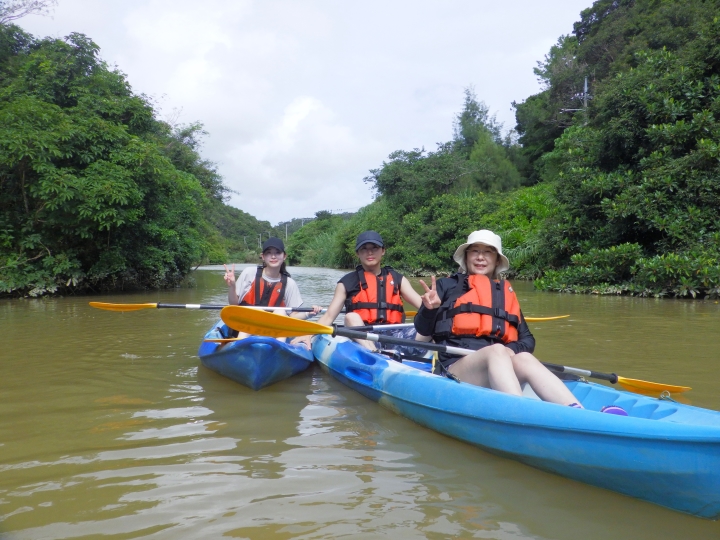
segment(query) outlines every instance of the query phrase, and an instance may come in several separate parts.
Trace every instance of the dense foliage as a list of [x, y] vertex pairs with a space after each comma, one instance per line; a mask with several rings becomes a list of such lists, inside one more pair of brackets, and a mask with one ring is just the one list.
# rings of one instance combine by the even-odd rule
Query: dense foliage
[[498, 124], [468, 90], [463, 110], [456, 118], [455, 140], [440, 145], [436, 151], [397, 151], [367, 178], [379, 195], [376, 201], [323, 240], [326, 256], [337, 264], [351, 260], [353, 235], [368, 227], [382, 232], [390, 247], [386, 260], [401, 269], [418, 275], [452, 270], [451, 252], [473, 229], [490, 228], [501, 234], [512, 263], [511, 275], [538, 277], [536, 285], [544, 290], [705, 298], [720, 297], [720, 0], [599, 0], [583, 12], [571, 35], [561, 37], [535, 71], [545, 89], [521, 103], [515, 103], [519, 145], [502, 137]]
[[289, 243], [292, 261], [302, 264], [347, 267], [356, 265], [354, 249], [356, 235], [366, 229], [380, 231], [388, 247], [385, 262], [411, 275], [453, 271], [456, 266], [452, 259], [452, 252], [480, 223], [501, 233], [510, 251], [516, 250], [515, 275], [535, 276], [538, 271], [534, 263], [536, 256], [533, 250], [521, 245], [531, 234], [535, 234], [548, 213], [547, 187], [540, 186], [527, 190], [511, 191], [520, 185], [521, 178], [514, 161], [517, 156], [512, 140], [501, 137], [501, 127], [489, 113], [486, 106], [468, 89], [462, 111], [455, 118], [455, 136], [453, 140], [439, 145], [435, 152], [420, 150], [394, 152], [381, 168], [372, 171], [366, 179], [379, 194], [377, 200], [345, 222], [337, 217], [314, 221], [292, 236]]
[[[546, 181], [553, 183], [560, 212], [547, 224], [545, 242], [548, 265], [569, 268], [550, 272], [537, 284], [544, 289], [629, 293], [662, 296], [720, 296], [720, 211], [720, 24], [716, 2], [693, 3], [686, 14], [693, 22], [693, 39], [673, 49], [635, 51], [632, 65], [599, 83], [585, 122], [576, 122], [556, 141], [554, 150], [543, 157]], [[699, 17], [701, 4], [707, 11], [712, 7], [712, 17]], [[670, 8], [666, 1], [657, 11], [667, 13]], [[640, 1], [627, 12], [640, 9]]]
[[157, 120], [148, 99], [133, 93], [123, 74], [99, 60], [97, 45], [81, 34], [72, 34], [66, 38], [37, 40], [13, 25], [0, 25], [0, 294], [17, 295], [144, 287], [176, 286], [195, 264], [227, 258], [228, 243], [221, 230], [236, 227], [239, 220], [222, 203], [226, 190], [214, 166], [200, 158], [198, 151], [200, 125], [175, 128]]

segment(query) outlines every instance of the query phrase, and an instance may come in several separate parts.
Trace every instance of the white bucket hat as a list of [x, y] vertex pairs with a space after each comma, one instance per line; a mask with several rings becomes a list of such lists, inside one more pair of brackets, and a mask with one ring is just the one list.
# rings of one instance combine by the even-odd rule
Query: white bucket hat
[[500, 236], [489, 230], [479, 230], [471, 233], [468, 237], [467, 242], [458, 247], [453, 256], [453, 258], [459, 265], [461, 272], [466, 273], [467, 271], [465, 260], [465, 253], [467, 248], [474, 244], [483, 244], [492, 247], [496, 249], [499, 257], [497, 268], [495, 269], [496, 273], [506, 272], [510, 267], [509, 260], [502, 254], [502, 242]]

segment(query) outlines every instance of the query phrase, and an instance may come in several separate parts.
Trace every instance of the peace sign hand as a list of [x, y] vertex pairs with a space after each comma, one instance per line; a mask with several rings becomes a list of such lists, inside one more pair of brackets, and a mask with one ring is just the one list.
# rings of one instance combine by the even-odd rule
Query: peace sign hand
[[224, 277], [226, 284], [230, 287], [234, 286], [236, 281], [235, 276], [235, 265], [233, 264], [231, 269], [226, 265], [224, 265], [226, 271]]
[[431, 287], [429, 288], [424, 281], [420, 280], [420, 283], [425, 290], [425, 294], [421, 296], [424, 306], [428, 309], [436, 309], [440, 307], [442, 303], [440, 298], [436, 290], [436, 280], [435, 276], [431, 276]]

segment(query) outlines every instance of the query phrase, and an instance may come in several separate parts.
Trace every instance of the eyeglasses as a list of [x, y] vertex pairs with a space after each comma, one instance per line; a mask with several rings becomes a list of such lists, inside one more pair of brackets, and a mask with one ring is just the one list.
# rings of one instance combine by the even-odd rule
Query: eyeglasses
[[484, 258], [488, 258], [493, 256], [497, 253], [495, 250], [486, 248], [468, 248], [467, 253], [471, 256], [483, 256]]

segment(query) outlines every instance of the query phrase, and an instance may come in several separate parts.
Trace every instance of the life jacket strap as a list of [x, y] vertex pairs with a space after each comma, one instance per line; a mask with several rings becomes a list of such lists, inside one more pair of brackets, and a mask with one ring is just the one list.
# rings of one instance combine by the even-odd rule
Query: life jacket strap
[[405, 308], [400, 304], [393, 304], [382, 301], [375, 303], [369, 302], [365, 302], [349, 303], [352, 312], [359, 309], [377, 309], [386, 310], [401, 311]]
[[458, 314], [465, 313], [478, 313], [483, 315], [487, 315], [505, 320], [513, 326], [518, 327], [520, 323], [519, 317], [509, 313], [505, 309], [497, 307], [491, 308], [470, 303], [465, 303], [455, 308], [448, 310], [443, 314], [443, 318], [451, 318]]

